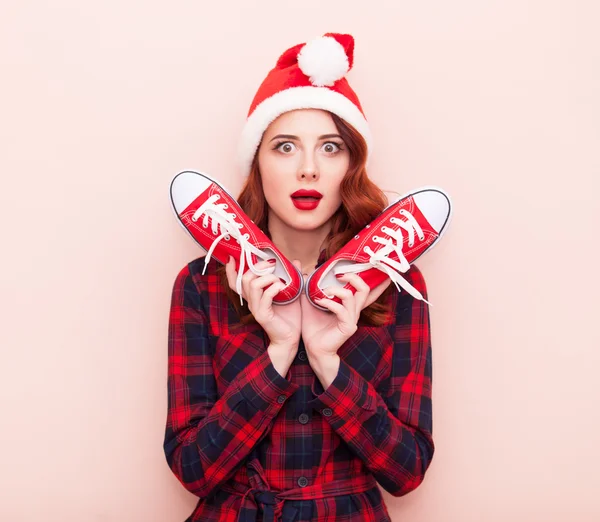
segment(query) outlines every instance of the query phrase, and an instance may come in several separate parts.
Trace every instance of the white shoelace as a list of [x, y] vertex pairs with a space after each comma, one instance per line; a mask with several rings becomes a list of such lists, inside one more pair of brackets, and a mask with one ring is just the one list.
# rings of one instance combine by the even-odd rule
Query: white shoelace
[[[400, 209], [399, 213], [406, 217], [406, 222], [394, 217], [390, 218], [390, 222], [398, 224], [400, 228], [396, 231], [384, 226], [379, 229], [390, 237], [389, 238], [374, 236], [372, 240], [386, 246], [375, 252], [367, 245], [363, 250], [371, 255], [369, 262], [349, 265], [338, 269], [334, 268], [334, 273], [360, 272], [374, 268], [386, 273], [400, 292], [400, 286], [417, 299], [424, 301], [431, 307], [431, 303], [424, 299], [423, 295], [399, 274], [409, 271], [410, 265], [401, 251], [404, 243], [403, 228], [408, 234], [408, 246], [413, 247], [416, 233], [421, 242], [425, 237], [421, 228], [413, 216], [404, 209]], [[387, 255], [395, 250], [400, 262], [390, 259]]]
[[[226, 203], [217, 204], [214, 202], [220, 198], [220, 194], [212, 194], [194, 213], [191, 219], [195, 222], [203, 216], [202, 227], [207, 228], [210, 220], [213, 233], [216, 237], [206, 255], [202, 274], [204, 275], [207, 265], [215, 248], [224, 237], [228, 241], [232, 235], [241, 246], [240, 264], [236, 282], [236, 290], [240, 297], [240, 302], [243, 306], [242, 289], [241, 283], [244, 271], [246, 261], [250, 270], [257, 275], [264, 275], [273, 272], [272, 266], [262, 270], [257, 269], [253, 264], [251, 254], [253, 253], [262, 260], [266, 260], [270, 257], [248, 241], [249, 234], [241, 234], [239, 229], [243, 227], [243, 224], [237, 222], [235, 213], [227, 212], [228, 204]], [[217, 236], [220, 228], [220, 235]]]

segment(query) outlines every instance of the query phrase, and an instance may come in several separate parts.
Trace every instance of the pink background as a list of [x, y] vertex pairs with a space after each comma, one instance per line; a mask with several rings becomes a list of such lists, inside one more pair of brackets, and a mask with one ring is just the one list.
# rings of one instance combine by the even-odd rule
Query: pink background
[[289, 2], [274, 1], [182, 2], [19, 2], [8, 0], [0, 8], [0, 149], [2, 254], [1, 261], [1, 482], [0, 519], [4, 521], [99, 521], [181, 522], [190, 514], [197, 499], [181, 487], [168, 468], [161, 448], [166, 414], [167, 319], [172, 281], [185, 263], [203, 254], [176, 222], [169, 206], [168, 185], [174, 173], [188, 167], [212, 173], [237, 195], [242, 182], [235, 169], [234, 152], [245, 115], [258, 85], [284, 49], [329, 31], [352, 33], [356, 39], [355, 67], [348, 77], [361, 99], [376, 140], [371, 177], [392, 195], [423, 185], [440, 185], [453, 197], [455, 218], [439, 246], [419, 262], [430, 291], [433, 348], [435, 458], [422, 486], [401, 499], [383, 492], [394, 522], [600, 521], [600, 369], [598, 247], [600, 146], [600, 7], [595, 1], [512, 0]]

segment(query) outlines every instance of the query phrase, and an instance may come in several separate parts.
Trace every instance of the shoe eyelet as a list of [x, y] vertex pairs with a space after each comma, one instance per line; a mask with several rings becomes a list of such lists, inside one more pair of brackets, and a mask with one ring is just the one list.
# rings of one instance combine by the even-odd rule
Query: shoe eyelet
[[380, 238], [376, 235], [374, 236], [373, 236], [372, 240], [375, 241], [376, 241]]
[[355, 235], [354, 238], [355, 239], [359, 239], [359, 235]]
[[410, 243], [409, 241], [408, 245], [409, 247], [413, 247], [414, 243], [415, 242]]
[[234, 213], [230, 215], [234, 218], [236, 217], [236, 214]]
[[226, 237], [225, 235], [225, 240], [229, 241], [231, 239], [229, 235], [227, 235]]
[[248, 233], [246, 233], [246, 235], [245, 233], [243, 237], [246, 239], [250, 239], [248, 238], [250, 237]]
[[208, 224], [204, 224], [203, 222], [202, 227], [204, 228], [208, 228]]
[[224, 210], [226, 208], [228, 208], [228, 204], [226, 203], [224, 204], [223, 205]]
[[365, 228], [370, 228], [370, 224], [367, 224]]
[[192, 216], [191, 219], [192, 222], [197, 222], [197, 219], [199, 219]]
[[363, 250], [364, 252], [368, 252], [367, 249], [367, 247], [364, 247]]

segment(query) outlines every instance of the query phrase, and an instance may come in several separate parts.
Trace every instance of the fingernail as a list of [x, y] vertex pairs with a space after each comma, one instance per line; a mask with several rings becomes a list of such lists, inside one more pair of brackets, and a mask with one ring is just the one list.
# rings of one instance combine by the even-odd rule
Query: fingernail
[[272, 264], [276, 263], [276, 259], [270, 259], [268, 262]]
[[336, 274], [336, 278], [340, 278], [343, 277], [344, 274]]

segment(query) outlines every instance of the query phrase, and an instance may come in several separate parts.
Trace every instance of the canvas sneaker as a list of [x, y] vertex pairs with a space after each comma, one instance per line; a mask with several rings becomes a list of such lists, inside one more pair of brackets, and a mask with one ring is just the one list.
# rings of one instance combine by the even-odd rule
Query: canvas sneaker
[[[184, 170], [175, 175], [170, 184], [170, 197], [173, 210], [179, 222], [186, 231], [207, 254], [204, 261], [203, 275], [211, 258], [225, 265], [230, 256], [234, 257], [237, 272], [236, 289], [242, 305], [242, 276], [248, 269], [258, 275], [274, 273], [285, 283], [285, 287], [273, 298], [273, 304], [283, 305], [292, 302], [298, 298], [303, 289], [303, 275], [277, 248], [244, 212], [235, 199], [219, 182], [204, 173], [188, 170]], [[256, 263], [269, 259], [276, 259], [275, 265], [261, 270], [255, 267]]]
[[369, 224], [334, 255], [315, 270], [304, 283], [304, 290], [311, 304], [322, 310], [330, 311], [314, 302], [316, 299], [329, 298], [341, 304], [341, 298], [324, 294], [324, 289], [337, 286], [349, 289], [355, 294], [356, 290], [350, 282], [341, 282], [336, 278], [336, 274], [357, 273], [372, 289], [389, 277], [401, 292], [401, 287], [416, 298], [431, 304], [401, 275], [409, 270], [411, 264], [436, 244], [448, 227], [452, 213], [452, 206], [450, 198], [442, 189], [430, 186], [418, 188], [400, 197], [390, 204]]

